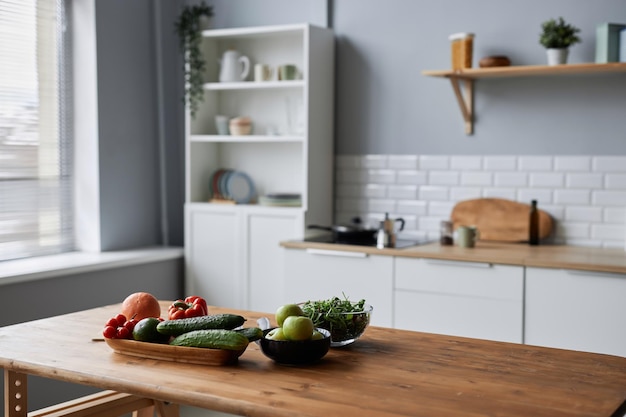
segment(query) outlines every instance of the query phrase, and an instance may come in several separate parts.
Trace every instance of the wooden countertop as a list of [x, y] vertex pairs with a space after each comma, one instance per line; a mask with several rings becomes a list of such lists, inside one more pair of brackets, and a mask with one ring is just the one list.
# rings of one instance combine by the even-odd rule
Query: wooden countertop
[[[347, 348], [333, 348], [319, 363], [307, 366], [280, 366], [264, 356], [256, 344], [251, 344], [234, 366], [207, 366], [139, 358], [115, 353], [103, 342], [91, 341], [92, 337], [99, 336], [105, 321], [119, 311], [119, 304], [0, 328], [0, 366], [11, 372], [24, 373], [126, 393], [154, 399], [254, 417], [370, 416], [375, 417], [422, 416], [479, 416], [492, 415], [548, 417], [561, 416], [610, 416], [623, 414], [626, 400], [626, 358], [613, 356], [375, 327], [368, 328], [360, 340]], [[210, 313], [232, 312], [244, 315], [251, 327], [263, 313], [233, 310], [210, 307]]]
[[626, 274], [626, 252], [622, 249], [611, 249], [553, 245], [530, 246], [526, 244], [514, 244], [487, 242], [478, 242], [476, 248], [464, 248], [456, 246], [442, 246], [438, 243], [434, 243], [397, 249], [378, 249], [374, 247], [301, 241], [286, 241], [280, 243], [284, 248], [303, 249], [312, 249], [338, 251], [359, 252], [376, 255], [478, 262], [535, 267], [582, 270]]

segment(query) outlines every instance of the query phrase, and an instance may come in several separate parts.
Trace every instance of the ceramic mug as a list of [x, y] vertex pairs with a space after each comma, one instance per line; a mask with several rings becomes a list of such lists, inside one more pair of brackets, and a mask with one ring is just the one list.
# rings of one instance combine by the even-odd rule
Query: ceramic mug
[[473, 248], [476, 242], [479, 238], [480, 234], [477, 228], [473, 226], [459, 226], [456, 231], [457, 235], [456, 240], [459, 246], [462, 247]]
[[229, 117], [225, 115], [216, 115], [215, 117], [215, 121], [217, 133], [219, 135], [229, 135]]
[[257, 82], [266, 81], [270, 81], [272, 77], [273, 73], [273, 72], [272, 68], [268, 65], [264, 64], [257, 63], [259, 64], [255, 64], [254, 71], [254, 80]]
[[278, 71], [278, 76], [279, 80], [295, 80], [297, 77], [297, 69], [296, 65], [292, 65], [288, 64], [289, 65], [283, 65], [279, 66]]

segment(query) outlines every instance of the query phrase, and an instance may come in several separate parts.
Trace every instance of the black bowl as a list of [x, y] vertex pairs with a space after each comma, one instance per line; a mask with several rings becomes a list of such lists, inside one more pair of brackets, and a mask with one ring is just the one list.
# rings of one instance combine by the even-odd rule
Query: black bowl
[[294, 365], [311, 363], [319, 360], [326, 355], [330, 347], [330, 334], [327, 330], [318, 328], [317, 330], [325, 336], [321, 339], [301, 341], [285, 341], [266, 339], [265, 336], [271, 329], [264, 330], [264, 337], [258, 341], [261, 347], [262, 352], [268, 357], [278, 363]]

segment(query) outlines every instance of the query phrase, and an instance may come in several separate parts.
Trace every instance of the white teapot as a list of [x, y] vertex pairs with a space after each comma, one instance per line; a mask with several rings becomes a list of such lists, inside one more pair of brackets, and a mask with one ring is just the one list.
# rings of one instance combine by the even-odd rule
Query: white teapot
[[227, 50], [223, 55], [222, 59], [218, 61], [221, 66], [219, 78], [219, 82], [239, 82], [245, 80], [248, 75], [250, 68], [250, 61], [248, 57], [240, 54], [237, 50]]

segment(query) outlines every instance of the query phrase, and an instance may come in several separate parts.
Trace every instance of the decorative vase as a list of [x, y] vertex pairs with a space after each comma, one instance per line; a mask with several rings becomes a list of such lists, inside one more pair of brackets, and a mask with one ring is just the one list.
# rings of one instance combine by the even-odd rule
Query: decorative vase
[[547, 51], [547, 57], [548, 65], [552, 66], [554, 65], [567, 64], [568, 51], [569, 52], [568, 48], [549, 48], [545, 51]]

